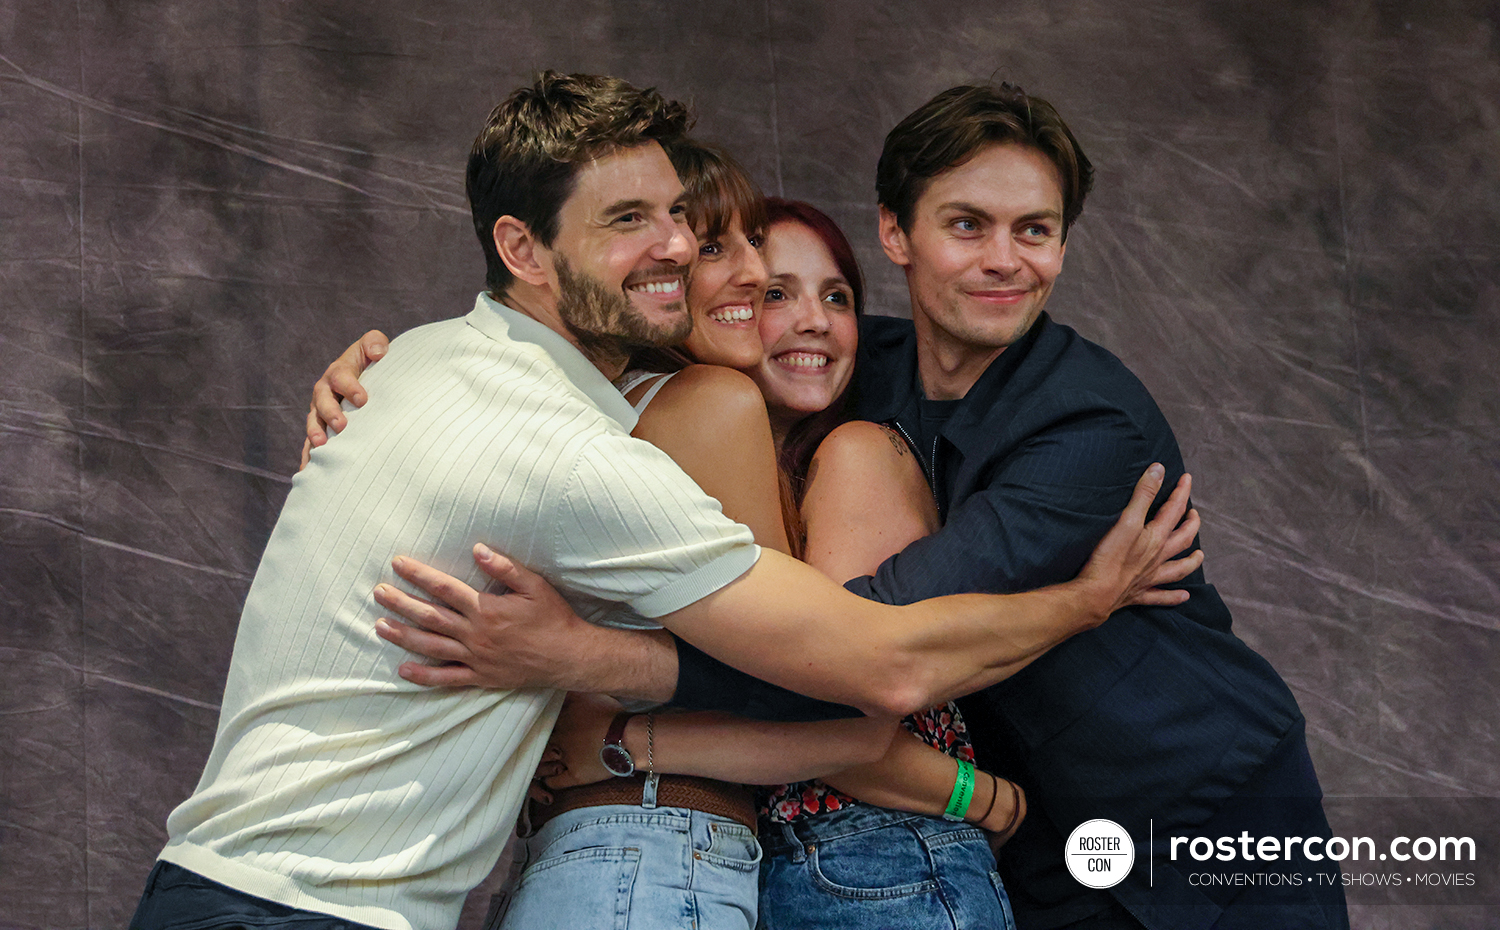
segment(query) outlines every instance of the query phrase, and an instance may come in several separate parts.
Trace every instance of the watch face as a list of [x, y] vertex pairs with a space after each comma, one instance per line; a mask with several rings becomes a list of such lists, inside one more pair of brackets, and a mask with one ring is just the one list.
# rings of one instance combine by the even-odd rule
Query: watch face
[[610, 773], [618, 777], [628, 777], [634, 773], [635, 769], [632, 757], [624, 747], [618, 744], [605, 744], [600, 751], [601, 762]]

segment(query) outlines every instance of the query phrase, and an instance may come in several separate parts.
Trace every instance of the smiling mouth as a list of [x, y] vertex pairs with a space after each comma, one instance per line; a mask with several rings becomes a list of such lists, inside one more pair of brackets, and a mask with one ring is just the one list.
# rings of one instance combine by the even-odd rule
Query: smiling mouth
[[969, 296], [982, 301], [997, 303], [1014, 303], [1032, 294], [1032, 289], [1019, 289], [1017, 290], [984, 290], [970, 291]]
[[668, 297], [675, 297], [680, 295], [682, 291], [682, 278], [673, 278], [669, 280], [646, 282], [627, 286], [626, 290], [635, 293], [645, 294]]
[[721, 307], [708, 313], [707, 318], [716, 322], [727, 324], [746, 322], [753, 320], [755, 315], [752, 307], [747, 305]]
[[814, 352], [794, 351], [774, 356], [774, 360], [782, 365], [802, 371], [815, 371], [825, 368], [831, 360], [826, 354]]

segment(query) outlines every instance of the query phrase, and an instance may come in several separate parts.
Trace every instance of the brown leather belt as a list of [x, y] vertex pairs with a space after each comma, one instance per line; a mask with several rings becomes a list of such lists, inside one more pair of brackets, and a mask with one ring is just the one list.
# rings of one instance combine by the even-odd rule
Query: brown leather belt
[[[676, 775], [661, 775], [659, 779], [656, 798], [658, 806], [690, 809], [728, 818], [755, 831], [757, 819], [752, 793], [746, 786], [711, 779]], [[641, 805], [646, 775], [638, 773], [628, 778], [613, 778], [602, 782], [554, 791], [554, 802], [549, 805], [534, 804], [530, 824], [537, 830], [546, 822], [562, 813], [583, 808], [606, 805]]]

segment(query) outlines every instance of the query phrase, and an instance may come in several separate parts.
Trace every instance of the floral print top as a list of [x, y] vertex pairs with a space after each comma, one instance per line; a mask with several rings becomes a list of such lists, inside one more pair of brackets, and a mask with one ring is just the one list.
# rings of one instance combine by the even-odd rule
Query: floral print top
[[[761, 814], [775, 823], [788, 823], [824, 812], [836, 811], [861, 802], [819, 781], [807, 781], [773, 787], [763, 799]], [[907, 729], [925, 742], [955, 758], [974, 762], [974, 753], [966, 726], [956, 706], [950, 702], [907, 717], [903, 722]]]

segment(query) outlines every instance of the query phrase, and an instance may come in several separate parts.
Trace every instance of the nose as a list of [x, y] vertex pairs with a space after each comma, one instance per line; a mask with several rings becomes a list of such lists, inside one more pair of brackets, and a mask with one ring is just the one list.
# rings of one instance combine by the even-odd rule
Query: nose
[[998, 229], [988, 239], [983, 258], [985, 271], [1004, 277], [1012, 276], [1020, 267], [1020, 259], [1016, 244], [1008, 229]]
[[684, 266], [688, 265], [697, 251], [698, 246], [696, 238], [690, 226], [684, 221], [669, 215], [662, 229], [662, 238], [652, 255], [654, 259]]
[[831, 328], [831, 321], [822, 301], [816, 294], [803, 294], [797, 302], [798, 312], [796, 322], [797, 332], [812, 334], [827, 334]]
[[747, 241], [740, 246], [741, 261], [738, 266], [736, 275], [733, 280], [736, 285], [757, 291], [763, 292], [769, 279], [768, 273], [758, 249]]

